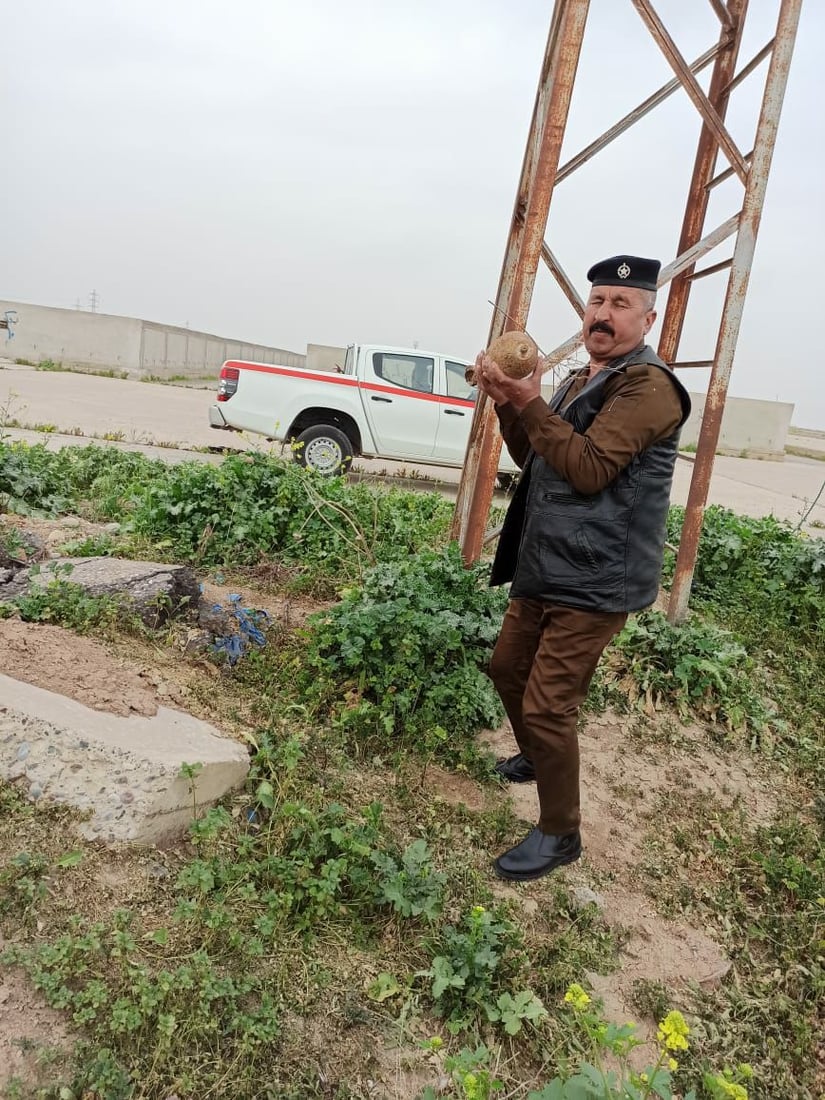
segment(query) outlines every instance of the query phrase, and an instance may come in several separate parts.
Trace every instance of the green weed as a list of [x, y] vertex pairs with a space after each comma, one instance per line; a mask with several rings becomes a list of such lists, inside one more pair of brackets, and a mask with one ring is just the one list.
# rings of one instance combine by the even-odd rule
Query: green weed
[[23, 622], [50, 623], [66, 627], [83, 634], [93, 628], [121, 619], [125, 622], [128, 617], [122, 604], [110, 596], [90, 596], [82, 586], [74, 584], [63, 576], [57, 576], [45, 584], [32, 584], [27, 591], [11, 600], [6, 606], [17, 608]]
[[764, 729], [770, 717], [768, 708], [753, 684], [754, 662], [733, 634], [698, 620], [692, 620], [679, 627], [672, 626], [661, 613], [650, 611], [632, 618], [616, 638], [609, 655], [608, 665], [614, 676], [623, 677], [631, 700], [641, 698], [651, 711], [657, 709], [665, 702], [677, 710], [683, 719], [692, 714], [733, 731], [748, 730], [758, 734]]
[[475, 751], [473, 736], [481, 726], [498, 724], [502, 715], [501, 705], [484, 670], [498, 632], [505, 596], [485, 586], [484, 568], [466, 569], [454, 544], [442, 551], [423, 551], [415, 557], [377, 566], [365, 575], [363, 586], [347, 588], [340, 603], [312, 619], [302, 687], [307, 700], [314, 701], [330, 722], [364, 753], [379, 752], [388, 742], [400, 748], [414, 746], [439, 759], [456, 762], [469, 750], [471, 760]]
[[[502, 1081], [497, 1079], [491, 1065], [494, 1053], [483, 1043], [474, 1049], [463, 1048], [456, 1053], [446, 1054], [443, 1058], [443, 1076], [448, 1078], [449, 1083], [443, 1085], [437, 1089], [431, 1086], [426, 1087], [420, 1095], [419, 1100], [437, 1100], [442, 1097], [455, 1096], [463, 1100], [488, 1100], [505, 1087]], [[444, 1043], [437, 1035], [421, 1046], [436, 1056], [442, 1055]]]
[[[738, 516], [724, 508], [712, 507], [706, 511], [694, 580], [693, 605], [703, 618], [734, 631], [751, 655], [758, 656], [750, 679], [760, 684], [783, 720], [772, 725], [770, 738], [761, 738], [760, 747], [821, 789], [825, 783], [825, 742], [822, 737], [822, 716], [825, 712], [825, 593], [825, 539], [809, 537], [772, 517], [757, 519]], [[670, 536], [677, 539], [683, 518], [683, 510], [672, 508], [669, 523]]]
[[536, 1023], [547, 1015], [543, 1004], [530, 989], [513, 990], [512, 985], [520, 969], [518, 961], [521, 939], [514, 925], [495, 911], [476, 904], [460, 925], [445, 927], [435, 948], [437, 952], [425, 977], [430, 980], [430, 993], [439, 1014], [445, 1018], [447, 1030], [452, 1034], [462, 1032], [484, 1020], [502, 1026], [508, 1034], [518, 1034], [525, 1022]]
[[117, 548], [117, 541], [108, 533], [88, 535], [78, 539], [69, 539], [60, 547], [60, 551], [63, 555], [73, 557], [93, 557], [112, 556]]

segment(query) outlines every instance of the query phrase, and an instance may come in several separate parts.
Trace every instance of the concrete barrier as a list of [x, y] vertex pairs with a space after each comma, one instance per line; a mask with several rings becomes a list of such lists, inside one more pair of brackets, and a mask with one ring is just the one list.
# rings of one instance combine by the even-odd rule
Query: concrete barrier
[[15, 310], [19, 318], [13, 327], [13, 339], [0, 341], [1, 353], [10, 358], [21, 358], [36, 364], [50, 360], [68, 367], [89, 367], [138, 372], [140, 367], [141, 330], [142, 322], [138, 319], [0, 300], [0, 315], [7, 310]]
[[249, 769], [249, 754], [243, 746], [222, 736], [216, 728], [181, 711], [160, 707], [155, 715], [123, 717], [96, 710], [44, 689], [0, 674], [0, 776], [6, 783], [21, 783], [30, 799], [70, 804], [88, 815], [78, 828], [86, 839], [152, 845], [179, 840], [193, 818], [193, 797], [188, 779], [180, 773], [183, 764], [200, 765], [194, 778], [195, 800], [201, 811], [244, 782]]
[[[717, 453], [737, 457], [783, 460], [794, 404], [735, 397], [729, 395], [725, 404]], [[691, 393], [693, 408], [691, 415], [683, 428], [680, 442], [683, 449], [697, 443], [704, 413], [706, 394]]]
[[11, 359], [21, 359], [37, 365], [48, 360], [68, 368], [123, 372], [138, 377], [195, 379], [216, 378], [222, 362], [233, 358], [298, 367], [306, 366], [307, 356], [280, 348], [245, 342], [187, 328], [127, 317], [0, 300], [0, 317], [8, 310], [15, 311], [18, 319], [12, 328], [13, 339], [0, 339], [0, 354]]

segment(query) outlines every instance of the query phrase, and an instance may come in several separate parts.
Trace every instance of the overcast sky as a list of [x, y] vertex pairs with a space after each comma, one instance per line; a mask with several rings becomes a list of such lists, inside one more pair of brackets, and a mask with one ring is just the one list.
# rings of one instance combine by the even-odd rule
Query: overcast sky
[[[69, 308], [96, 289], [103, 312], [138, 316], [301, 351], [308, 342], [378, 341], [471, 356], [485, 343], [553, 0], [422, 0], [404, 5], [383, 0], [130, 0], [1, 0], [0, 88], [3, 151], [0, 297]], [[795, 424], [825, 429], [825, 364], [812, 320], [823, 312], [818, 272], [825, 252], [823, 185], [825, 3], [806, 0], [788, 88], [732, 382], [732, 394], [795, 402]], [[699, 127], [696, 111], [681, 92], [556, 189], [546, 239], [584, 296], [591, 262], [621, 251], [673, 259]], [[629, 0], [592, 0], [562, 161], [577, 151], [673, 75]], [[708, 0], [658, 0], [657, 6], [684, 55], [693, 60], [716, 39], [719, 25]], [[698, 283], [679, 358], [712, 357], [725, 274]], [[540, 273], [529, 328], [546, 351], [573, 334], [578, 320], [547, 272]], [[735, 93], [727, 122], [743, 152], [751, 146], [765, 68]], [[772, 36], [779, 0], [752, 0], [742, 59], [748, 59]], [[742, 188], [732, 180], [712, 194], [713, 225], [740, 207]], [[683, 374], [691, 389], [704, 389], [705, 373]], [[729, 242], [706, 262], [729, 256]]]

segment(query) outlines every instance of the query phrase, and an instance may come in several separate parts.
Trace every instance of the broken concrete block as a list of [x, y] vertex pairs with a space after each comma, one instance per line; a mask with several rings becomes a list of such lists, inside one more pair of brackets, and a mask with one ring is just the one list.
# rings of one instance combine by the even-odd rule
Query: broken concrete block
[[198, 580], [188, 566], [103, 557], [88, 558], [63, 558], [51, 560], [41, 566], [38, 573], [25, 570], [18, 573], [10, 585], [4, 586], [4, 598], [8, 599], [21, 593], [34, 585], [46, 585], [57, 578], [80, 586], [91, 596], [121, 596], [149, 627], [156, 627], [171, 617], [185, 613], [196, 614], [200, 595]]
[[122, 717], [91, 709], [61, 695], [0, 675], [0, 779], [22, 784], [30, 797], [69, 804], [92, 815], [78, 827], [84, 837], [110, 843], [161, 844], [181, 837], [193, 818], [193, 798], [188, 779], [179, 776], [182, 763], [203, 765], [194, 780], [195, 798], [199, 813], [245, 781], [250, 761], [245, 747], [221, 735], [216, 728], [181, 711], [161, 707], [153, 717], [137, 716]]

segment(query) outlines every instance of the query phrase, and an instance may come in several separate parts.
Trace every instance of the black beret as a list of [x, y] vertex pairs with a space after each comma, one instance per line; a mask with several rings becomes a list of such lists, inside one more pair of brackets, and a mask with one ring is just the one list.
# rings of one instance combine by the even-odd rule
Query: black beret
[[618, 255], [602, 261], [592, 266], [587, 274], [588, 280], [595, 286], [605, 285], [612, 286], [628, 286], [653, 291], [657, 290], [657, 280], [661, 265], [659, 260], [626, 255]]

